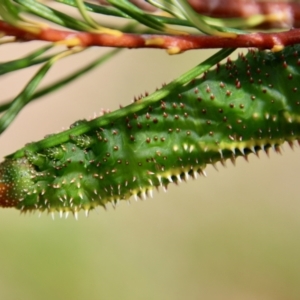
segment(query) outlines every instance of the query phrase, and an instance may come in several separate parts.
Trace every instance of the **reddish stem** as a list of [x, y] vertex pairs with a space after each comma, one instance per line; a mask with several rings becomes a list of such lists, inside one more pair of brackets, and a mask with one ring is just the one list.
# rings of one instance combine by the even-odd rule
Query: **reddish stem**
[[21, 29], [14, 27], [3, 21], [0, 21], [0, 31], [5, 33], [6, 35], [13, 36], [23, 41], [40, 40], [51, 42], [65, 41], [69, 46], [81, 46], [85, 47], [94, 46], [110, 47], [129, 48], [153, 48], [168, 49], [171, 53], [175, 53], [195, 49], [222, 48], [238, 48], [253, 47], [265, 49], [271, 49], [278, 46], [285, 46], [293, 44], [300, 43], [300, 29], [293, 29], [289, 31], [276, 33], [254, 33], [239, 35], [235, 38], [223, 38], [215, 36], [193, 35], [171, 36], [173, 35], [147, 35], [129, 34], [125, 33], [119, 36], [104, 34], [99, 34], [84, 32], [75, 32], [59, 30], [50, 28], [42, 29], [37, 34], [29, 33]]

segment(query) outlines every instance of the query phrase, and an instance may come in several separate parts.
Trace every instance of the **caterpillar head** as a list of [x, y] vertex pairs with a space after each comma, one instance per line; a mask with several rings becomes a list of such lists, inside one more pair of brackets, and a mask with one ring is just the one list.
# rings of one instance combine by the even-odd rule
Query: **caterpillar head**
[[33, 184], [32, 180], [32, 176], [34, 171], [31, 165], [26, 158], [16, 159], [17, 160], [10, 159], [6, 160], [0, 164], [0, 207], [18, 207], [22, 206], [21, 203], [25, 196], [27, 191]]

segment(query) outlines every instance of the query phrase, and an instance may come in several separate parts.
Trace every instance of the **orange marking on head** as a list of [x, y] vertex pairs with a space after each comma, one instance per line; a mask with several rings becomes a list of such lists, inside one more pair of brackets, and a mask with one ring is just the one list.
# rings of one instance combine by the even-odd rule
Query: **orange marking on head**
[[11, 185], [6, 183], [0, 182], [0, 206], [3, 207], [12, 207], [16, 206], [17, 202], [18, 202], [16, 198], [15, 200], [12, 196], [10, 192], [11, 188]]

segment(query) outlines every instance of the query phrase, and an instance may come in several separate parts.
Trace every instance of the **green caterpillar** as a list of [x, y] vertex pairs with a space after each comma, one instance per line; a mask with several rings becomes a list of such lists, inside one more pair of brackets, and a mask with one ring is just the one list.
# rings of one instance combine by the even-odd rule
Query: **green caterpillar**
[[100, 205], [104, 207], [109, 202], [114, 204], [119, 200], [127, 199], [132, 196], [144, 198], [151, 194], [152, 188], [165, 187], [172, 182], [176, 183], [191, 176], [203, 173], [206, 165], [254, 153], [261, 149], [266, 150], [272, 147], [276, 149], [286, 141], [292, 143], [300, 140], [300, 89], [298, 85], [300, 81], [300, 45], [287, 47], [281, 52], [275, 53], [250, 50], [247, 55], [240, 55], [236, 61], [230, 60], [203, 74], [202, 78], [196, 78], [186, 85], [173, 90], [169, 96], [145, 106], [142, 99], [137, 100], [132, 106], [134, 110], [121, 109], [114, 114], [106, 114], [95, 120], [89, 121], [79, 121], [72, 125], [72, 133], [66, 142], [60, 142], [60, 136], [48, 137], [44, 141], [56, 138], [56, 144], [46, 148], [42, 141], [31, 144], [6, 158], [0, 166], [0, 207], [15, 207], [23, 212], [35, 210], [53, 212], [77, 213], [81, 209], [88, 211]]

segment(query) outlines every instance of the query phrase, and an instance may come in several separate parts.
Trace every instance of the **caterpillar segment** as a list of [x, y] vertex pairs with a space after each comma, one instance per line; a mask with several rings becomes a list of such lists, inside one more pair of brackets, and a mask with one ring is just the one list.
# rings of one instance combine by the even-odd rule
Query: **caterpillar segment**
[[[196, 178], [198, 174], [205, 174], [206, 165], [210, 164], [214, 166], [219, 162], [223, 164], [229, 159], [234, 163], [239, 156], [246, 157], [251, 153], [257, 154], [261, 150], [268, 152], [271, 148], [280, 153], [280, 146], [286, 141], [292, 146], [300, 140], [300, 58], [299, 54], [300, 46], [289, 46], [280, 52], [271, 52], [250, 50], [247, 55], [242, 54], [234, 61], [230, 59], [207, 72], [200, 78], [196, 78], [186, 85], [177, 88], [167, 97], [143, 106], [138, 110], [122, 108], [111, 118], [109, 112], [92, 121], [94, 126], [88, 126], [90, 121], [81, 120], [71, 125], [81, 130], [80, 135], [70, 135], [68, 141], [43, 148], [35, 147], [35, 142], [22, 150], [23, 155], [12, 154], [0, 164], [0, 207], [14, 207], [23, 212], [35, 211], [65, 214], [73, 213], [76, 219], [80, 210], [89, 211], [99, 206], [105, 207], [109, 202], [114, 206], [121, 200], [147, 198], [155, 188], [167, 189], [168, 184], [178, 183], [191, 177]], [[138, 99], [130, 107], [140, 104], [144, 99]]]

